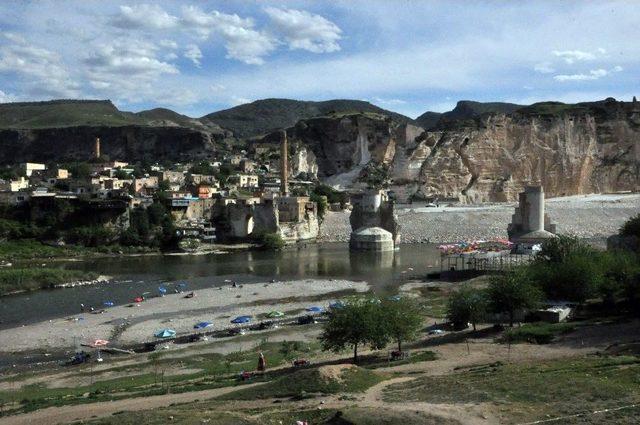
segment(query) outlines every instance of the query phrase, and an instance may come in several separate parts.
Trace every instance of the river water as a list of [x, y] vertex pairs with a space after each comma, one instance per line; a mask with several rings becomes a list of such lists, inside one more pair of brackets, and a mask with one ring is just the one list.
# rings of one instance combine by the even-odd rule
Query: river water
[[102, 308], [104, 302], [111, 301], [117, 305], [131, 303], [136, 296], [146, 293], [148, 297], [158, 295], [160, 285], [171, 291], [182, 289], [187, 291], [230, 284], [229, 281], [244, 283], [311, 278], [337, 278], [368, 281], [376, 292], [393, 291], [401, 283], [412, 278], [423, 277], [429, 272], [440, 268], [440, 254], [434, 244], [401, 244], [399, 251], [384, 253], [350, 253], [346, 243], [307, 244], [308, 245], [279, 252], [255, 251], [242, 251], [223, 254], [197, 255], [177, 255], [104, 258], [85, 261], [73, 261], [55, 264], [62, 267], [96, 272], [114, 277], [112, 282], [80, 287], [39, 291], [0, 298], [0, 329], [79, 313], [81, 303], [88, 307]]

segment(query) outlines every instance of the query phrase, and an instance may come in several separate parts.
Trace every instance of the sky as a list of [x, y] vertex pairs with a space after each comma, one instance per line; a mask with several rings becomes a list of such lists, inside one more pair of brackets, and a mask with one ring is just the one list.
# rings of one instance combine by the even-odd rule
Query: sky
[[281, 1], [185, 1], [3, 0], [0, 4], [0, 103], [68, 98], [111, 99], [120, 109], [134, 111], [163, 106], [193, 117], [271, 96], [304, 100], [361, 99], [415, 118], [427, 110], [442, 112], [452, 109], [458, 100], [499, 101], [527, 104], [548, 100], [571, 102], [597, 100], [612, 96], [625, 101], [640, 93], [640, 8], [637, 1], [556, 0], [516, 1], [409, 1], [405, 0]]

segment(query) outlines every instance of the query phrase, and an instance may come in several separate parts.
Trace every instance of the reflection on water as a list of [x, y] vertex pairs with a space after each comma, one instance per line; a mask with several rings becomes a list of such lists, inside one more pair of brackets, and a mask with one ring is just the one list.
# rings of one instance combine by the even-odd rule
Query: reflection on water
[[233, 280], [239, 283], [247, 283], [278, 279], [321, 278], [336, 278], [364, 280], [370, 283], [375, 291], [393, 290], [399, 283], [413, 276], [423, 276], [434, 268], [439, 268], [439, 253], [434, 245], [426, 244], [401, 245], [400, 250], [395, 252], [373, 253], [364, 252], [350, 253], [347, 244], [333, 243], [329, 244], [313, 244], [281, 252], [247, 251], [218, 255], [188, 256], [156, 256], [105, 258], [81, 262], [63, 263], [64, 267], [91, 271], [115, 277], [114, 283], [39, 292], [0, 298], [0, 328], [66, 315], [79, 313], [80, 302], [88, 306], [100, 307], [106, 300], [121, 304], [130, 303], [135, 296], [147, 292], [156, 295], [160, 284], [165, 284], [170, 291], [177, 287], [170, 282], [188, 281], [188, 289], [193, 290], [230, 284], [224, 280]]

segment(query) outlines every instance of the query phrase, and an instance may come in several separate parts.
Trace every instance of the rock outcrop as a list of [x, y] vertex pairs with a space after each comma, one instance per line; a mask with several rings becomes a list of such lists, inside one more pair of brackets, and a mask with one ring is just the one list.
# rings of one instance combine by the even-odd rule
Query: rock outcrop
[[147, 160], [153, 161], [166, 159], [173, 160], [191, 160], [209, 157], [215, 148], [215, 143], [227, 137], [224, 131], [214, 132], [206, 132], [183, 127], [158, 127], [130, 125], [132, 126], [88, 126], [34, 129], [10, 129], [0, 130], [0, 164], [12, 164], [29, 161], [38, 162], [86, 160], [92, 157], [95, 137], [100, 137], [102, 152], [112, 158], [122, 159], [131, 162]]
[[456, 199], [462, 202], [513, 201], [528, 183], [542, 184], [549, 197], [598, 192], [640, 190], [640, 109], [637, 104], [609, 100], [578, 105], [548, 104], [535, 105], [509, 113], [488, 113], [460, 122], [446, 123], [437, 130], [427, 131], [410, 124], [400, 124], [378, 114], [354, 114], [303, 120], [287, 130], [290, 140], [308, 148], [315, 156], [319, 178], [332, 185], [353, 188], [362, 183], [363, 170], [369, 164], [379, 165], [389, 173], [393, 190], [400, 202], [412, 197], [428, 199]]

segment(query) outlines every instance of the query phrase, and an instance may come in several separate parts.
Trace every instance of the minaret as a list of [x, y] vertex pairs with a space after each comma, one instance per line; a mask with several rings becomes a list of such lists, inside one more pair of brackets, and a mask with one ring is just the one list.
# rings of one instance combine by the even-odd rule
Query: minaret
[[281, 196], [289, 196], [288, 183], [288, 149], [287, 136], [286, 131], [283, 130], [283, 140], [281, 144]]
[[100, 151], [100, 138], [98, 137], [97, 136], [95, 140], [94, 155], [95, 159], [99, 159], [101, 154]]

